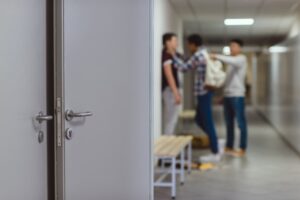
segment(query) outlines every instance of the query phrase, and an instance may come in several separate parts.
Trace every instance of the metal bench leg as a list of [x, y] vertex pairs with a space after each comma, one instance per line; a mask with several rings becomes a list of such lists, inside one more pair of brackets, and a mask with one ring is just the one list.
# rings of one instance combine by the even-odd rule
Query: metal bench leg
[[184, 151], [185, 153], [184, 149], [181, 150], [180, 159], [180, 181], [182, 186], [184, 183], [184, 174], [185, 168], [184, 170], [185, 164], [184, 158], [185, 156]]
[[172, 195], [172, 199], [175, 199], [176, 195], [176, 159], [174, 156], [172, 159], [172, 179], [171, 177], [172, 186], [171, 191]]
[[165, 169], [165, 159], [161, 159], [161, 168], [164, 169]]
[[188, 173], [190, 174], [191, 173], [192, 161], [192, 143], [190, 142], [188, 146]]

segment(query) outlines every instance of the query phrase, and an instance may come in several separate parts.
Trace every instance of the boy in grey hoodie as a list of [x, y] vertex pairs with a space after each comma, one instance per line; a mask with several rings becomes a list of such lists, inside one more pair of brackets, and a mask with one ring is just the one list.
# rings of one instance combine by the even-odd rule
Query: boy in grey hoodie
[[[227, 134], [227, 140], [225, 152], [232, 154], [232, 155], [240, 157], [245, 155], [247, 148], [247, 140], [248, 136], [247, 127], [247, 122], [245, 114], [245, 95], [246, 91], [245, 86], [245, 82], [247, 67], [247, 60], [246, 56], [241, 53], [242, 52], [243, 42], [238, 39], [233, 39], [230, 43], [231, 56], [227, 56], [221, 55], [211, 54], [211, 58], [219, 60], [223, 62], [228, 65], [227, 72], [227, 77], [225, 82], [224, 91], [224, 111], [226, 124]], [[241, 133], [240, 148], [238, 151], [234, 150], [234, 140], [235, 136], [234, 131], [234, 120], [236, 117]]]

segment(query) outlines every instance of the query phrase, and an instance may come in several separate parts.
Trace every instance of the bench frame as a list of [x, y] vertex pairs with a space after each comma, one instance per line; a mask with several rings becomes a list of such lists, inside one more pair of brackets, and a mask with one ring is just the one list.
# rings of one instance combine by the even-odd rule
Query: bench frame
[[[154, 155], [157, 160], [161, 159], [162, 161], [162, 168], [158, 170], [155, 170], [155, 173], [161, 173], [161, 175], [154, 182], [154, 187], [170, 187], [171, 189], [171, 195], [174, 200], [176, 196], [176, 175], [180, 173], [180, 181], [181, 185], [183, 185], [185, 181], [185, 165], [187, 164], [188, 168], [187, 170], [189, 174], [191, 173], [192, 157], [192, 140], [190, 140], [186, 145], [182, 147], [178, 155], [174, 156], [164, 156]], [[170, 173], [171, 175], [171, 181], [169, 182], [164, 182], [164, 181], [167, 177]], [[171, 163], [170, 168], [165, 168], [165, 163]], [[179, 170], [176, 169], [176, 165], [179, 164], [180, 162], [180, 166], [181, 166]], [[187, 159], [185, 161], [185, 159], [186, 154], [187, 155]], [[179, 157], [179, 160], [177, 160], [177, 157]]]

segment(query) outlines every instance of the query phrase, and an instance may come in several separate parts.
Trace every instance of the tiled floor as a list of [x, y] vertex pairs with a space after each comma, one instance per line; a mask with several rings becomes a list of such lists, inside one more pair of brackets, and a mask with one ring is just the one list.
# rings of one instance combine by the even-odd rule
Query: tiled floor
[[[224, 157], [217, 170], [207, 172], [195, 171], [187, 177], [185, 185], [181, 187], [178, 183], [177, 194], [177, 200], [300, 200], [300, 158], [284, 143], [273, 129], [254, 111], [250, 109], [247, 112], [249, 124], [249, 149], [247, 157], [240, 159], [228, 157]], [[155, 188], [155, 200], [170, 200], [170, 190], [166, 188]], [[220, 135], [224, 135], [224, 126], [220, 109], [216, 109], [215, 115], [218, 131]], [[194, 151], [195, 159], [204, 152]]]

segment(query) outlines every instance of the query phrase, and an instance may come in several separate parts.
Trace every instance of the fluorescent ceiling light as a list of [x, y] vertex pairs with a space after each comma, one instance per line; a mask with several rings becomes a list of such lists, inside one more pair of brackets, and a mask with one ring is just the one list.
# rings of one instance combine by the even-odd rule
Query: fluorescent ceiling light
[[226, 55], [230, 55], [231, 54], [230, 47], [229, 46], [225, 46], [223, 49], [223, 54]]
[[288, 48], [283, 46], [273, 46], [269, 48], [269, 52], [272, 53], [284, 53], [288, 51]]
[[236, 18], [234, 19], [226, 19], [224, 20], [224, 24], [228, 26], [238, 26], [249, 25], [253, 25], [254, 23], [254, 19], [252, 18], [242, 18], [240, 19]]

